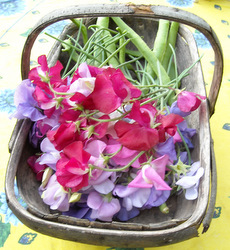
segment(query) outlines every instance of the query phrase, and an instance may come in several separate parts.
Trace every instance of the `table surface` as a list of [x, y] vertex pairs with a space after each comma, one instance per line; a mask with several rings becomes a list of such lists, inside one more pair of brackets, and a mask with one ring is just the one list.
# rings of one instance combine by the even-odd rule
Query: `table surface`
[[[16, 218], [8, 207], [5, 198], [4, 183], [4, 179], [7, 163], [9, 158], [8, 147], [8, 142], [15, 124], [15, 119], [9, 119], [9, 114], [14, 112], [13, 97], [16, 86], [21, 82], [20, 69], [21, 52], [26, 38], [30, 30], [40, 18], [53, 9], [62, 8], [68, 5], [78, 4], [82, 4], [83, 1], [77, 0], [68, 0], [64, 1], [58, 0], [10, 0], [8, 1], [0, 1], [0, 53], [1, 57], [0, 64], [0, 157], [0, 231], [0, 248], [7, 249], [40, 249], [44, 246], [46, 250], [53, 249], [93, 249], [97, 250], [116, 249], [112, 247], [94, 246], [61, 240], [37, 233], [24, 225]], [[230, 51], [229, 47], [230, 41], [230, 0], [221, 0], [217, 1], [207, 0], [191, 1], [193, 0], [164, 0], [160, 1], [150, 0], [134, 0], [133, 3], [138, 4], [159, 4], [169, 6], [177, 7], [196, 14], [208, 22], [219, 38], [224, 54], [224, 72], [223, 79], [214, 115], [210, 119], [211, 130], [214, 143], [218, 175], [217, 198], [215, 207], [215, 211], [210, 228], [207, 233], [203, 234], [200, 233], [198, 237], [173, 245], [156, 248], [160, 249], [219, 249], [217, 250], [229, 249], [230, 221], [230, 190], [229, 180], [230, 176], [229, 167], [230, 155], [229, 151], [230, 131]], [[198, 35], [194, 33], [200, 53], [204, 55], [202, 59], [202, 64], [205, 82], [208, 88], [211, 82], [214, 64], [213, 53], [212, 49], [206, 39]], [[37, 55], [49, 52], [46, 51], [51, 43], [50, 39], [42, 33], [34, 53], [31, 58], [32, 63], [36, 61]], [[104, 0], [99, 3], [113, 4], [116, 3], [125, 3], [131, 1], [113, 0]], [[54, 25], [48, 30], [54, 34], [60, 31], [61, 25]], [[83, 4], [96, 4], [99, 0], [85, 0]]]

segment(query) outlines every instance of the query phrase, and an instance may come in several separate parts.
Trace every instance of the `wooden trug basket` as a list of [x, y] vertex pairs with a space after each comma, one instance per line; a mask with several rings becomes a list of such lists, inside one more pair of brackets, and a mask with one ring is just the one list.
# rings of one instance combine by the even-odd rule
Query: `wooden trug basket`
[[[199, 186], [199, 196], [197, 200], [193, 201], [186, 200], [183, 194], [173, 196], [166, 202], [170, 210], [168, 215], [160, 213], [158, 208], [142, 211], [140, 215], [127, 222], [114, 221], [110, 223], [97, 221], [91, 222], [85, 219], [78, 219], [51, 212], [48, 206], [44, 204], [38, 193], [39, 184], [31, 170], [26, 163], [27, 158], [34, 153], [27, 139], [31, 124], [29, 120], [18, 121], [13, 132], [9, 143], [10, 157], [6, 173], [5, 187], [8, 204], [12, 211], [25, 225], [38, 232], [54, 237], [77, 242], [95, 245], [119, 247], [149, 247], [160, 246], [180, 242], [198, 236], [198, 229], [203, 222], [203, 232], [207, 231], [212, 218], [215, 205], [216, 191], [216, 172], [215, 161], [209, 123], [209, 118], [213, 114], [222, 78], [223, 68], [223, 59], [219, 41], [209, 25], [202, 19], [188, 12], [170, 7], [149, 5], [145, 6], [116, 4], [111, 5], [101, 5], [73, 6], [60, 10], [55, 11], [45, 16], [33, 29], [27, 39], [22, 54], [22, 79], [27, 79], [30, 68], [30, 52], [39, 33], [50, 24], [61, 20], [75, 18], [93, 18], [101, 16], [122, 16], [128, 24], [142, 36], [151, 47], [154, 41], [159, 19], [165, 19], [181, 22], [176, 47], [178, 69], [180, 73], [198, 59], [197, 47], [192, 34], [183, 24], [189, 25], [203, 33], [212, 45], [215, 55], [215, 65], [213, 79], [208, 99], [202, 103], [199, 109], [192, 114], [188, 121], [189, 126], [198, 130], [193, 142], [195, 148], [191, 154], [194, 161], [200, 161], [205, 171]], [[190, 72], [189, 76], [185, 77], [182, 82], [182, 88], [186, 86], [186, 90], [206, 95], [205, 87], [200, 63], [198, 62]], [[60, 49], [60, 44], [56, 42], [48, 57], [51, 65], [58, 59], [65, 62], [65, 56]], [[16, 176], [20, 195], [27, 204], [27, 209], [23, 208], [17, 200], [14, 191], [14, 181]], [[68, 33], [77, 32], [68, 27], [62, 34], [62, 38]]]

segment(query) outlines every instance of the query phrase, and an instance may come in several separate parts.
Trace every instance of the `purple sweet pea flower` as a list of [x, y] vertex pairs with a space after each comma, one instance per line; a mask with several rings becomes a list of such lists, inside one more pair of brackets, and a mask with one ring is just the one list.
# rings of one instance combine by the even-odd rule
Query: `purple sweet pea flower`
[[87, 219], [91, 221], [95, 220], [90, 217], [92, 210], [87, 205], [87, 200], [88, 194], [82, 194], [80, 200], [77, 202], [70, 204], [69, 210], [65, 212], [61, 213], [64, 215], [75, 217], [81, 219]]
[[[196, 134], [196, 129], [190, 128], [187, 127], [187, 125], [186, 121], [185, 121], [181, 122], [181, 123], [177, 125], [185, 141], [189, 148], [193, 148], [194, 147], [190, 139]], [[176, 134], [172, 137], [174, 138], [174, 142], [182, 142], [182, 140], [178, 132], [176, 132]]]
[[16, 110], [11, 116], [12, 117], [19, 119], [23, 119], [28, 118], [32, 120], [33, 121], [37, 121], [45, 118], [46, 116], [41, 113], [38, 108], [38, 104], [37, 103], [33, 97], [34, 87], [29, 79], [25, 79], [27, 80], [23, 80], [21, 84], [16, 88], [14, 99]]
[[184, 190], [185, 188], [185, 198], [188, 200], [195, 200], [198, 196], [198, 188], [200, 179], [203, 175], [204, 174], [204, 170], [201, 166], [200, 168], [200, 162], [194, 162], [191, 167], [189, 172], [181, 178], [176, 182], [176, 185], [181, 186]]
[[98, 192], [94, 191], [91, 191], [89, 195], [87, 201], [87, 205], [92, 209], [91, 218], [94, 219], [98, 219], [104, 221], [112, 221], [113, 216], [117, 213], [118, 213], [121, 207], [118, 199], [112, 197], [104, 196], [100, 195]]
[[43, 200], [44, 203], [50, 206], [51, 209], [56, 210], [56, 209], [60, 211], [68, 211], [69, 209], [69, 199], [68, 194], [57, 181], [56, 176], [55, 174], [51, 176], [45, 188], [44, 188], [41, 186], [40, 185], [39, 191]]
[[137, 208], [134, 207], [130, 210], [128, 212], [126, 208], [122, 206], [120, 210], [115, 216], [115, 218], [121, 221], [127, 221], [137, 216], [140, 212], [141, 211]]
[[165, 142], [157, 144], [154, 148], [156, 152], [156, 155], [157, 157], [162, 156], [166, 154], [169, 156], [169, 160], [173, 162], [177, 160], [177, 154], [175, 149], [175, 145], [174, 142], [173, 137], [169, 137]]
[[152, 186], [151, 191], [148, 201], [144, 204], [143, 208], [149, 209], [153, 207], [157, 207], [161, 205], [166, 202], [170, 195], [170, 191], [168, 190], [157, 190], [153, 187]]

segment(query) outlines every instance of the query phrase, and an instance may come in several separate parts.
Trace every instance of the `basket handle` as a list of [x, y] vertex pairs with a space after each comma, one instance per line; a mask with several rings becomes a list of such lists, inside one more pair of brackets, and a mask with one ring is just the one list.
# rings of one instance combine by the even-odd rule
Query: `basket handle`
[[208, 98], [210, 116], [213, 114], [219, 91], [222, 79], [223, 71], [223, 56], [220, 43], [215, 33], [207, 22], [201, 18], [193, 14], [183, 10], [171, 7], [163, 6], [150, 5], [116, 4], [101, 4], [97, 5], [83, 5], [69, 6], [62, 9], [56, 10], [44, 16], [35, 26], [27, 38], [22, 52], [21, 67], [22, 80], [28, 78], [30, 67], [30, 56], [32, 47], [37, 37], [41, 32], [44, 29], [48, 26], [58, 21], [68, 19], [89, 17], [110, 16], [136, 16], [157, 19], [165, 19], [182, 23], [190, 26], [198, 30], [205, 35], [211, 44], [215, 54], [215, 64], [213, 77]]

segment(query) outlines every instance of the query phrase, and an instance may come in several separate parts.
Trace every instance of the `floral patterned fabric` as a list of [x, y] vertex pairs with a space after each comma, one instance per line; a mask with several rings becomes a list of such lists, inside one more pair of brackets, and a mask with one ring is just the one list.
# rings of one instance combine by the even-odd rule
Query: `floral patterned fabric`
[[[7, 206], [4, 188], [4, 177], [7, 164], [9, 158], [8, 147], [8, 142], [15, 124], [15, 120], [9, 119], [9, 115], [16, 109], [13, 103], [13, 97], [16, 86], [20, 83], [21, 79], [20, 72], [20, 62], [22, 49], [26, 38], [31, 29], [36, 23], [41, 18], [47, 13], [54, 9], [63, 8], [68, 5], [79, 4], [83, 2], [79, 0], [68, 0], [64, 1], [58, 0], [7, 0], [0, 0], [0, 53], [1, 57], [0, 66], [0, 154], [1, 161], [0, 166], [0, 248], [7, 249], [30, 249], [40, 249], [42, 245], [47, 249], [90, 249], [94, 250], [119, 249], [119, 248], [96, 246], [87, 245], [53, 238], [40, 234], [28, 228], [19, 221]], [[228, 167], [230, 159], [229, 149], [230, 133], [230, 114], [229, 110], [230, 104], [230, 52], [229, 48], [230, 36], [230, 0], [224, 0], [214, 1], [210, 0], [164, 0], [160, 1], [152, 0], [133, 0], [132, 2], [138, 4], [160, 4], [184, 9], [201, 17], [209, 23], [216, 33], [221, 43], [224, 54], [224, 74], [221, 88], [214, 115], [210, 121], [212, 134], [215, 146], [216, 160], [218, 171], [218, 191], [215, 211], [211, 226], [207, 233], [197, 238], [169, 246], [161, 247], [156, 249], [229, 249], [229, 236], [230, 232], [229, 223], [229, 210], [230, 196]], [[214, 59], [212, 50], [210, 45], [206, 38], [196, 30], [192, 31], [201, 55], [203, 54], [202, 64], [205, 82], [208, 88], [211, 82], [214, 64]], [[49, 27], [39, 35], [38, 42], [33, 50], [31, 60], [31, 66], [36, 65], [38, 55], [47, 54], [53, 42], [51, 38], [45, 35], [46, 30], [50, 35], [57, 35], [67, 23], [67, 21], [63, 21]], [[122, 3], [131, 2], [120, 0], [102, 0], [100, 3], [112, 4], [117, 2]], [[15, 192], [18, 199], [22, 206], [26, 206], [18, 194], [17, 189], [15, 185]], [[98, 0], [86, 0], [83, 4], [93, 4], [98, 3]]]

